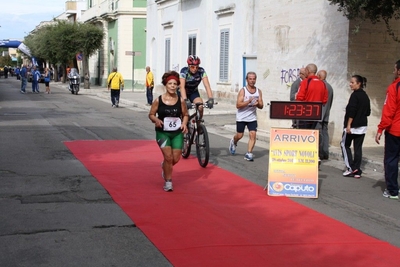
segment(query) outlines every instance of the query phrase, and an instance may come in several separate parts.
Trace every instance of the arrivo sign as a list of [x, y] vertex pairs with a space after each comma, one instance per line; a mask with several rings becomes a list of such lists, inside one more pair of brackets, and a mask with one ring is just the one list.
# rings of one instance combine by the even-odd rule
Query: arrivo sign
[[294, 101], [270, 101], [270, 119], [288, 119], [311, 120], [321, 120], [322, 116], [322, 102], [300, 102]]

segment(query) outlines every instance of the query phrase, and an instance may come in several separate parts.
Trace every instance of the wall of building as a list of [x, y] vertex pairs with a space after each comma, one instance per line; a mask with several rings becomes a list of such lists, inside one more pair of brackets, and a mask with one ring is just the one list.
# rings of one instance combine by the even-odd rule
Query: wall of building
[[[370, 146], [375, 145], [374, 138], [376, 134], [377, 126], [380, 121], [382, 108], [385, 98], [387, 86], [394, 80], [393, 71], [395, 62], [400, 59], [400, 44], [396, 42], [388, 35], [384, 23], [373, 24], [367, 21], [362, 23], [357, 33], [354, 33], [354, 24], [350, 23], [348, 69], [348, 77], [354, 74], [358, 74], [367, 78], [367, 86], [366, 91], [370, 98], [372, 112], [369, 118], [369, 126], [364, 143]], [[400, 26], [397, 21], [390, 22], [396, 34], [400, 34]], [[349, 92], [348, 85], [345, 90]], [[339, 108], [343, 108], [341, 105]]]
[[[333, 109], [337, 110], [347, 100], [347, 96], [343, 97], [342, 92], [336, 89], [347, 87], [348, 34], [349, 24], [347, 19], [326, 1], [317, 0], [297, 1], [284, 0], [279, 2], [267, 1], [259, 4], [258, 60], [258, 77], [257, 84], [263, 90], [264, 100], [266, 104], [273, 100], [289, 101], [290, 84], [298, 77], [299, 69], [310, 63], [315, 63], [319, 69], [325, 69], [328, 73], [327, 81], [331, 84], [335, 91]], [[269, 120], [269, 108], [267, 104], [263, 111], [259, 112], [259, 129], [268, 132], [271, 127], [290, 127], [292, 122], [288, 120]], [[331, 118], [332, 122], [329, 126], [334, 137], [332, 141], [337, 145], [341, 132], [334, 131], [338, 125], [342, 125], [343, 115], [339, 112], [331, 112]]]

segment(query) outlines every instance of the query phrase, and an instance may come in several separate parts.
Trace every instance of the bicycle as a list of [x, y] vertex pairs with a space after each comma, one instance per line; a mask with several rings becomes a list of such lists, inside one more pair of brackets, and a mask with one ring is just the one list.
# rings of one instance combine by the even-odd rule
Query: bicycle
[[200, 119], [200, 112], [199, 107], [201, 106], [208, 107], [207, 102], [203, 103], [192, 103], [192, 107], [196, 111], [189, 117], [188, 126], [188, 132], [184, 136], [184, 141], [182, 153], [182, 158], [188, 158], [190, 154], [191, 150], [191, 145], [195, 142], [197, 158], [199, 163], [201, 167], [206, 167], [209, 161], [209, 139], [207, 130], [203, 119]]

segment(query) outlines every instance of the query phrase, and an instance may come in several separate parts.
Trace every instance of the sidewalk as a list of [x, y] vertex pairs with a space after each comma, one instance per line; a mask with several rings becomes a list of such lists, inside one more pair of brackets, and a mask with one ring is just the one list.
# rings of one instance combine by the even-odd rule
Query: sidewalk
[[[383, 179], [383, 175], [384, 171], [383, 166], [383, 142], [380, 146], [368, 147], [363, 147], [363, 158], [362, 167], [364, 174], [370, 177], [378, 179]], [[146, 95], [144, 91], [122, 91], [120, 98], [120, 103], [126, 105], [148, 110], [149, 108], [146, 104]], [[220, 99], [214, 107], [213, 109], [206, 109], [203, 114], [207, 115], [236, 114], [236, 108], [234, 103]], [[330, 154], [328, 162], [324, 160], [322, 164], [331, 166], [339, 169], [342, 171], [344, 167], [341, 150], [339, 146], [330, 146]], [[79, 94], [85, 95], [83, 94], [94, 95], [103, 99], [110, 99], [110, 94], [105, 87], [91, 86], [91, 89], [81, 89]], [[257, 136], [258, 144], [263, 143], [263, 147], [268, 147], [269, 139], [269, 132], [262, 131], [258, 131]], [[236, 126], [230, 120], [229, 124], [224, 125], [224, 129], [233, 133], [236, 130]], [[62, 83], [53, 83], [54, 85], [58, 85], [62, 87]], [[155, 93], [154, 93], [154, 99], [160, 95]]]

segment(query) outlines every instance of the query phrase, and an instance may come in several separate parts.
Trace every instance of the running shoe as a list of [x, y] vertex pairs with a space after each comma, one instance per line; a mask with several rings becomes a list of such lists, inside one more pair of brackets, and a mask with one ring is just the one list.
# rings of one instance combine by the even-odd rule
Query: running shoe
[[113, 108], [117, 107], [113, 104], [112, 107]]
[[390, 199], [399, 199], [399, 196], [397, 195], [395, 196], [390, 194], [390, 193], [386, 188], [383, 193], [383, 196]]
[[358, 170], [353, 171], [353, 177], [357, 179], [360, 179], [361, 177], [361, 172], [362, 174], [361, 170], [360, 170], [356, 169]]
[[347, 169], [347, 170], [343, 172], [343, 176], [348, 177], [352, 175], [353, 173], [351, 170]]
[[230, 140], [229, 150], [232, 155], [234, 155], [236, 151], [236, 146], [233, 139]]
[[170, 181], [166, 181], [164, 187], [163, 186], [164, 191], [168, 192], [173, 191], [173, 189], [172, 182]]
[[244, 157], [245, 160], [249, 161], [253, 161], [254, 159], [253, 158], [253, 154], [251, 153], [246, 153]]
[[116, 102], [115, 106], [118, 107], [119, 107], [119, 101], [116, 101]]

